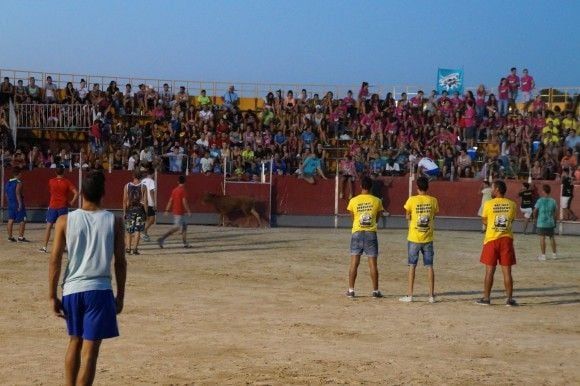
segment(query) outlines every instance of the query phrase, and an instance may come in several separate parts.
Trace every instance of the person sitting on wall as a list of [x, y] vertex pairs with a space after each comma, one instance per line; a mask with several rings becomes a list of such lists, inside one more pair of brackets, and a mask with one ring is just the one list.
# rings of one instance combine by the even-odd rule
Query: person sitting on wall
[[304, 157], [302, 163], [297, 171], [298, 175], [298, 178], [304, 179], [307, 182], [311, 184], [315, 184], [315, 176], [318, 175], [323, 179], [326, 180], [327, 178], [322, 171], [320, 159], [318, 159], [315, 155], [311, 153], [310, 149], [306, 148], [304, 152]]

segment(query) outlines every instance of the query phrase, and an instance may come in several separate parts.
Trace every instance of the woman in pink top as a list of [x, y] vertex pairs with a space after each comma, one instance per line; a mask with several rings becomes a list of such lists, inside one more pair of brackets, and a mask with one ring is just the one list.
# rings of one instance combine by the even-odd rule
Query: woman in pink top
[[466, 108], [463, 114], [464, 129], [463, 133], [463, 137], [467, 142], [469, 147], [472, 147], [474, 145], [476, 137], [476, 123], [475, 119], [476, 113], [474, 107], [473, 101], [469, 100], [466, 105]]
[[486, 109], [486, 98], [487, 92], [484, 85], [482, 84], [481, 83], [476, 91], [475, 102], [477, 118], [481, 121], [484, 117]]
[[357, 99], [359, 112], [366, 113], [366, 100], [368, 99], [369, 93], [369, 87], [368, 82], [362, 82], [361, 87], [358, 94], [358, 101]]
[[510, 88], [508, 82], [506, 78], [501, 78], [500, 83], [498, 87], [499, 112], [500, 117], [504, 117], [508, 114], [509, 96]]
[[352, 197], [354, 192], [354, 182], [357, 177], [357, 174], [355, 164], [351, 155], [347, 153], [346, 159], [342, 159], [339, 164], [340, 184], [340, 191], [339, 195], [341, 199], [344, 197], [345, 187], [349, 181], [348, 186], [349, 188], [348, 193], [348, 197], [349, 201]]

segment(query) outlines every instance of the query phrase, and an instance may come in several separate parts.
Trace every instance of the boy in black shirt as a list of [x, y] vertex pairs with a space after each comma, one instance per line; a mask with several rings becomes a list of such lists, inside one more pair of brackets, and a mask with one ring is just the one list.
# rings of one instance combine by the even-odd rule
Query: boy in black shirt
[[529, 183], [524, 182], [522, 188], [519, 193], [519, 197], [521, 198], [520, 212], [521, 211], [525, 219], [524, 226], [524, 234], [527, 234], [527, 228], [530, 221], [533, 217], [534, 200], [533, 196], [533, 192], [531, 188]]

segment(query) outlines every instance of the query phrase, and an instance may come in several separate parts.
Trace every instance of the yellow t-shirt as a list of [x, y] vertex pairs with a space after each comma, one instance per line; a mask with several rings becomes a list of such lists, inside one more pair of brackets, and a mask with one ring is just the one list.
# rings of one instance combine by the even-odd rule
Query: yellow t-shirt
[[347, 210], [353, 213], [353, 220], [352, 233], [360, 231], [377, 231], [377, 222], [376, 222], [378, 214], [384, 210], [383, 208], [382, 201], [378, 198], [370, 194], [360, 194], [350, 200], [347, 207]]
[[507, 198], [495, 198], [485, 203], [482, 215], [482, 218], [487, 218], [487, 227], [485, 235], [484, 244], [502, 237], [508, 237], [513, 238], [512, 227], [516, 212], [516, 206], [514, 202]]
[[437, 198], [427, 195], [417, 195], [409, 198], [404, 205], [406, 212], [410, 215], [409, 224], [408, 241], [416, 243], [425, 243], [433, 241], [434, 221], [434, 217], [439, 210]]

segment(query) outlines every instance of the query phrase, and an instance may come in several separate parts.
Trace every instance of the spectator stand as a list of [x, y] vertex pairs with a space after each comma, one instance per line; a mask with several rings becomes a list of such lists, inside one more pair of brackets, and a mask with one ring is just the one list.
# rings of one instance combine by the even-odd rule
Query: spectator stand
[[[272, 216], [273, 168], [273, 158], [262, 160], [259, 166], [259, 179], [256, 175], [247, 179], [235, 175], [235, 172], [230, 165], [229, 160], [224, 157], [223, 191], [223, 195], [252, 197], [255, 201], [256, 205], [256, 209], [263, 221], [266, 220], [269, 227], [272, 225]], [[231, 220], [238, 226], [248, 226], [247, 220], [238, 216], [241, 214], [234, 214]]]

